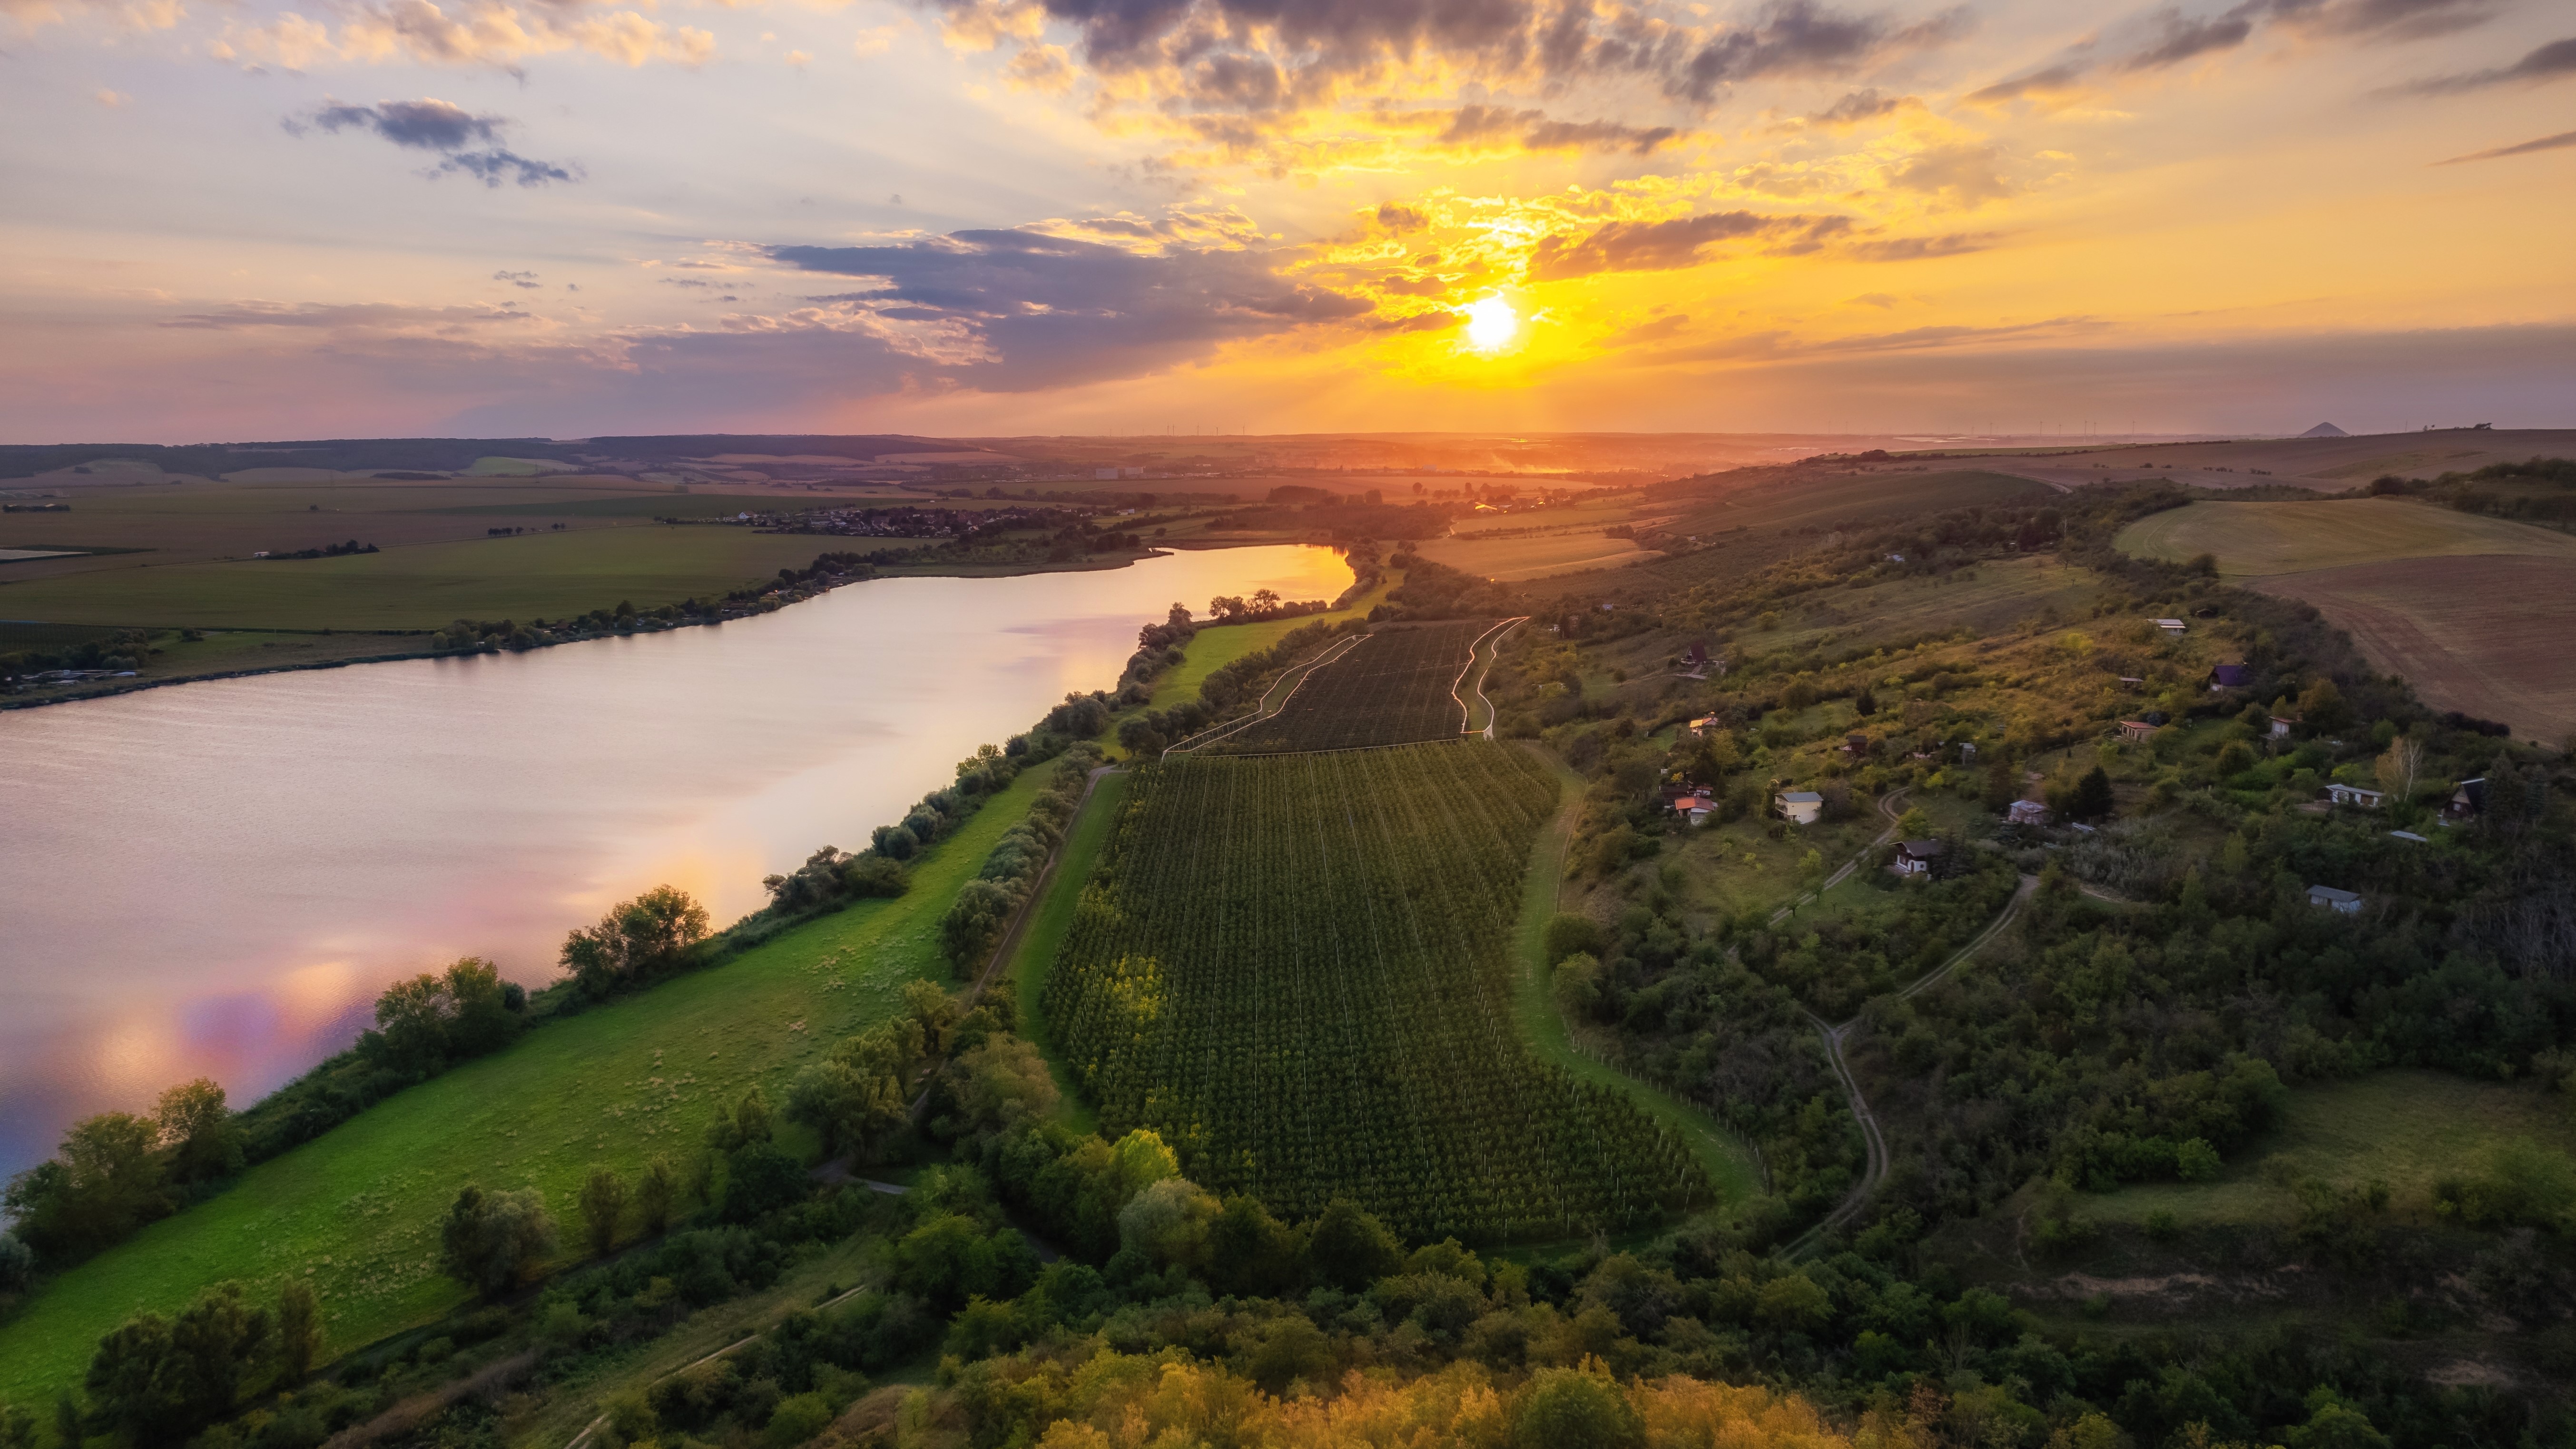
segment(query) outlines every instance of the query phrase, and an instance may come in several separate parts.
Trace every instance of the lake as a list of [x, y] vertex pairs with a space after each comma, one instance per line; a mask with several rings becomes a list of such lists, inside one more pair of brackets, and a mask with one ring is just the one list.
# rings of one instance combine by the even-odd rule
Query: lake
[[858, 849], [981, 745], [1025, 730], [1068, 692], [1112, 686], [1142, 625], [1170, 606], [1272, 588], [1288, 599], [1334, 598], [1353, 576], [1331, 549], [1276, 546], [1174, 553], [1115, 570], [999, 578], [869, 580], [750, 620], [536, 650], [202, 682], [0, 715], [0, 1178], [44, 1157], [69, 1121], [103, 1109], [148, 1110], [162, 1087], [208, 1074], [242, 1107], [355, 1039], [385, 983], [473, 953], [531, 987], [552, 980], [562, 936], [635, 892], [666, 881], [692, 891], [722, 924], [765, 903], [759, 881], [828, 844]]

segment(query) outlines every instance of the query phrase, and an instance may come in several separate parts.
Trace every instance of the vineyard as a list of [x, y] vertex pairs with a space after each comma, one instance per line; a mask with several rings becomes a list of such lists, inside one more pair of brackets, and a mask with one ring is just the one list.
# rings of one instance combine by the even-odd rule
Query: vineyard
[[1151, 1126], [1179, 1151], [1189, 1176], [1219, 1193], [1250, 1191], [1284, 1216], [1310, 1216], [1348, 1195], [1411, 1239], [1527, 1240], [1633, 1227], [1711, 1193], [1685, 1147], [1618, 1094], [1580, 1082], [1533, 1057], [1513, 1034], [1507, 949], [1535, 832], [1557, 803], [1555, 779], [1527, 752], [1474, 740], [1341, 754], [1173, 759], [1139, 775], [1045, 988], [1045, 1010], [1108, 1135]]
[[1338, 657], [1316, 669], [1289, 696], [1277, 714], [1209, 745], [1203, 754], [1262, 754], [1341, 749], [1453, 739], [1464, 731], [1467, 716], [1458, 691], [1476, 639], [1493, 626], [1485, 620], [1382, 628], [1364, 637]]

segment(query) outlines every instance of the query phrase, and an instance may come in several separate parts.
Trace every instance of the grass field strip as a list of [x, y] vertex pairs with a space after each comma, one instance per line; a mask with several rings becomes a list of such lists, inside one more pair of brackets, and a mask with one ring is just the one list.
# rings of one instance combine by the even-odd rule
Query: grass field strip
[[1150, 1125], [1175, 1146], [1192, 1176], [1217, 1192], [1252, 1191], [1284, 1215], [1309, 1217], [1346, 1192], [1412, 1236], [1530, 1239], [1642, 1224], [1711, 1192], [1686, 1147], [1613, 1090], [1583, 1082], [1531, 1055], [1513, 1031], [1507, 951], [1534, 832], [1555, 805], [1553, 779], [1527, 752], [1453, 739], [1450, 747], [1176, 760], [1138, 777], [1047, 987], [1046, 1012], [1109, 1133]]

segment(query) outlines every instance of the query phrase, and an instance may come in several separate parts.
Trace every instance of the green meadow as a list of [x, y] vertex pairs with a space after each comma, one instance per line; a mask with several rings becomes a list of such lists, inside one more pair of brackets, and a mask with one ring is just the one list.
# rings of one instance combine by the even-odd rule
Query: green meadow
[[397, 1095], [299, 1149], [249, 1170], [232, 1188], [61, 1275], [0, 1329], [0, 1403], [41, 1404], [79, 1381], [99, 1338], [136, 1310], [176, 1311], [208, 1285], [235, 1279], [266, 1300], [291, 1276], [311, 1282], [323, 1304], [331, 1351], [340, 1353], [450, 1312], [466, 1295], [436, 1270], [438, 1221], [462, 1184], [537, 1189], [568, 1226], [579, 1181], [598, 1163], [632, 1178], [655, 1153], [682, 1164], [717, 1106], [731, 1104], [757, 1083], [778, 1103], [794, 1073], [844, 1036], [895, 1013], [907, 981], [945, 978], [937, 923], [1005, 829], [1024, 815], [1046, 771], [1041, 766], [992, 799], [957, 833], [915, 861], [911, 891], [897, 900], [861, 903], [801, 926], [728, 962], [532, 1031], [511, 1047]]
[[308, 560], [251, 560], [105, 569], [0, 586], [0, 609], [12, 617], [82, 624], [240, 629], [436, 629], [456, 619], [561, 618], [629, 601], [644, 609], [735, 589], [773, 577], [781, 567], [804, 567], [840, 541], [821, 537], [761, 534], [746, 529], [642, 525], [386, 547], [378, 553]]

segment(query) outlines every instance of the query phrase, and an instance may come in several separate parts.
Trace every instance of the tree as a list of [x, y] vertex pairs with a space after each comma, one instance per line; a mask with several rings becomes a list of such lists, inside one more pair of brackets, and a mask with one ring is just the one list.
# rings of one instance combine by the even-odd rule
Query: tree
[[1295, 1229], [1277, 1219], [1259, 1199], [1241, 1194], [1224, 1199], [1220, 1214], [1208, 1225], [1206, 1271], [1210, 1287], [1220, 1295], [1266, 1297], [1284, 1295], [1295, 1287], [1302, 1244]]
[[2331, 733], [2344, 727], [2350, 722], [2350, 712], [2331, 678], [2320, 676], [2299, 697], [2299, 716], [2305, 725], [2322, 733]]
[[16, 1405], [0, 1405], [0, 1449], [35, 1449], [37, 1420], [32, 1412]]
[[1878, 705], [1873, 694], [1865, 687], [1854, 696], [1854, 707], [1857, 715], [1863, 717], [1873, 716], [1877, 711]]
[[807, 1190], [806, 1176], [800, 1162], [765, 1140], [744, 1145], [727, 1156], [728, 1173], [722, 1209], [723, 1220], [732, 1223], [746, 1223], [803, 1199]]
[[948, 1071], [952, 1090], [973, 1129], [1001, 1131], [1046, 1118], [1053, 1113], [1060, 1096], [1045, 1062], [1033, 1045], [1015, 1036], [997, 1036], [958, 1057]]
[[593, 1166], [580, 1191], [577, 1201], [593, 1256], [605, 1256], [613, 1246], [623, 1219], [628, 1195], [626, 1184], [615, 1172], [604, 1166]]
[[225, 1282], [207, 1290], [172, 1322], [150, 1312], [139, 1313], [102, 1338], [83, 1381], [99, 1416], [131, 1441], [144, 1444], [176, 1442], [232, 1412], [246, 1375], [267, 1354], [274, 1325], [267, 1310], [246, 1305], [239, 1284]]
[[536, 1190], [489, 1193], [471, 1184], [462, 1189], [441, 1229], [441, 1268], [447, 1275], [487, 1298], [500, 1296], [529, 1275], [556, 1246], [556, 1228]]
[[1578, 1368], [1543, 1369], [1534, 1375], [1521, 1397], [1512, 1428], [1513, 1449], [1642, 1449], [1646, 1442], [1644, 1420], [1599, 1359], [1587, 1356]]
[[244, 1159], [243, 1132], [227, 1107], [225, 1090], [209, 1078], [200, 1078], [166, 1089], [159, 1098], [155, 1115], [162, 1146], [168, 1151], [170, 1176], [181, 1182], [208, 1181], [240, 1171]]
[[2113, 787], [2105, 770], [2098, 764], [2079, 780], [2072, 794], [2069, 813], [2072, 818], [2083, 820], [2101, 819], [2111, 815], [2115, 807]]
[[154, 1120], [128, 1113], [108, 1113], [81, 1120], [66, 1132], [55, 1157], [14, 1177], [0, 1202], [16, 1221], [16, 1232], [42, 1257], [75, 1255], [114, 1243], [168, 1212], [171, 1206], [163, 1189], [164, 1165], [158, 1150], [160, 1129]]
[[1544, 929], [1545, 951], [1551, 963], [1563, 960], [1567, 956], [1579, 953], [1597, 955], [1608, 945], [1601, 927], [1589, 917], [1569, 912], [1559, 912], [1549, 919]]
[[1353, 1292], [1363, 1291], [1378, 1279], [1398, 1270], [1403, 1260], [1402, 1246], [1382, 1221], [1347, 1198], [1335, 1198], [1308, 1231], [1306, 1262], [1309, 1277], [1319, 1283]]
[[448, 1041], [448, 1018], [452, 1005], [438, 977], [425, 973], [392, 983], [378, 998], [374, 1010], [376, 1029], [361, 1036], [360, 1049], [365, 1055], [396, 1070], [425, 1076], [443, 1069]]
[[455, 1061], [487, 1054], [506, 1044], [524, 1024], [513, 1006], [514, 987], [503, 981], [495, 964], [480, 957], [460, 957], [447, 968], [441, 985], [449, 1003], [448, 1056]]
[[707, 910], [686, 893], [666, 884], [611, 908], [594, 927], [570, 933], [559, 957], [585, 994], [596, 998], [674, 967], [684, 951], [705, 939], [711, 926]]
[[1928, 838], [1933, 828], [1929, 814], [1920, 807], [1916, 806], [1907, 809], [1902, 813], [1897, 823], [1897, 834], [1900, 839], [1913, 840]]
[[277, 1315], [278, 1359], [280, 1378], [290, 1383], [302, 1379], [322, 1356], [325, 1341], [318, 1298], [309, 1284], [291, 1279], [282, 1290]]
[[658, 1236], [667, 1229], [678, 1194], [679, 1186], [675, 1172], [667, 1157], [657, 1154], [646, 1162], [636, 1193], [636, 1207], [646, 1236]]
[[27, 1245], [9, 1233], [0, 1232], [0, 1293], [21, 1291], [31, 1284], [34, 1276], [34, 1252]]

